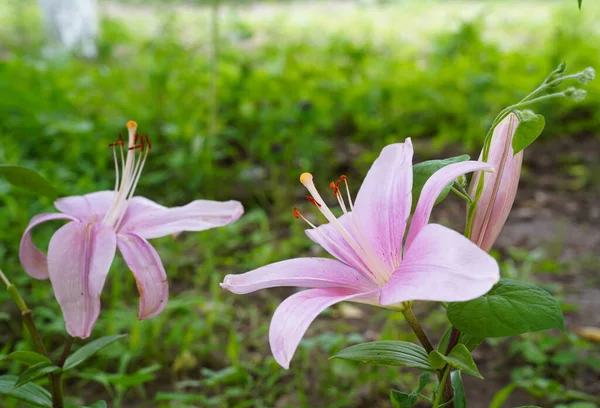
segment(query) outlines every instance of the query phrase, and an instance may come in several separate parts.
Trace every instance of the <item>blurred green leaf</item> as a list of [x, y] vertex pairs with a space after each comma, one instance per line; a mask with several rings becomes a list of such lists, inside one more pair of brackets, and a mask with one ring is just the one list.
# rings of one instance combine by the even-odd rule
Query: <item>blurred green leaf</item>
[[456, 370], [451, 372], [451, 384], [453, 388], [454, 393], [454, 397], [453, 401], [454, 405], [454, 408], [466, 408], [467, 406], [466, 401], [466, 397], [463, 384], [461, 375], [461, 371]]
[[427, 371], [435, 371], [430, 365], [426, 351], [420, 346], [409, 342], [399, 341], [374, 341], [355, 345], [342, 350], [330, 358], [337, 358], [376, 364], [398, 366], [403, 366], [416, 368]]
[[52, 184], [34, 170], [24, 167], [14, 165], [0, 164], [0, 173], [11, 185], [34, 194], [48, 197], [54, 200], [58, 195], [58, 191]]
[[390, 398], [392, 403], [392, 406], [396, 408], [411, 408], [416, 404], [417, 400], [417, 395], [413, 393], [409, 394], [394, 390], [392, 390], [390, 394]]
[[502, 408], [505, 402], [512, 393], [516, 387], [515, 384], [509, 384], [501, 389], [495, 393], [493, 398], [490, 404], [489, 408]]
[[451, 351], [447, 356], [434, 349], [429, 355], [429, 360], [432, 367], [436, 369], [442, 369], [447, 364], [466, 373], [479, 378], [483, 378], [479, 372], [470, 352], [464, 345], [459, 343]]
[[582, 1], [582, 0], [577, 0], [578, 2], [578, 6], [581, 11]]
[[52, 365], [51, 363], [46, 362], [42, 362], [31, 366], [24, 371], [18, 378], [14, 386], [15, 389], [49, 374], [61, 371], [60, 367]]
[[[413, 165], [413, 187], [412, 189], [413, 211], [420, 197], [423, 187], [429, 178], [438, 170], [451, 164], [469, 160], [470, 156], [468, 155], [463, 155], [440, 160], [432, 160], [426, 161]], [[436, 204], [442, 201], [449, 193], [453, 184], [452, 182], [444, 188], [436, 200]]]
[[19, 361], [28, 365], [29, 366], [44, 362], [50, 364], [50, 360], [45, 356], [34, 352], [26, 351], [16, 351], [5, 356], [0, 359], [0, 361], [7, 360], [12, 360]]
[[15, 389], [15, 385], [19, 377], [11, 375], [0, 376], [0, 394], [14, 398], [37, 407], [45, 407], [52, 408], [51, 394], [43, 388], [33, 383], [29, 383]]
[[514, 154], [518, 153], [527, 147], [540, 136], [545, 126], [545, 119], [541, 114], [536, 114], [530, 110], [522, 110], [524, 111], [514, 110], [519, 120], [519, 123], [514, 134], [512, 144]]
[[104, 401], [97, 401], [97, 402], [93, 404], [86, 408], [107, 408], [107, 403]]
[[477, 337], [502, 337], [554, 328], [564, 329], [563, 318], [559, 303], [548, 292], [533, 284], [507, 279], [502, 279], [485, 295], [472, 301], [451, 303], [448, 307], [447, 314], [450, 322], [461, 331]]
[[65, 371], [72, 369], [91, 357], [99, 351], [104, 348], [116, 341], [127, 336], [127, 334], [120, 335], [116, 335], [103, 337], [95, 340], [83, 346], [76, 351], [66, 359], [63, 369]]

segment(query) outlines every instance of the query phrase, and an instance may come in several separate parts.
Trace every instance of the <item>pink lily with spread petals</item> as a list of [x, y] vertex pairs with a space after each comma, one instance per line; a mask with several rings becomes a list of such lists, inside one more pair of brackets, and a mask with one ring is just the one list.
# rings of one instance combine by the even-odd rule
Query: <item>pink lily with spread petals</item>
[[[81, 196], [72, 196], [59, 199], [54, 203], [60, 213], [39, 214], [32, 218], [21, 239], [19, 256], [22, 266], [29, 275], [37, 279], [50, 279], [55, 294], [63, 313], [68, 333], [73, 337], [88, 338], [100, 313], [100, 296], [110, 267], [118, 247], [134, 277], [140, 294], [139, 319], [146, 319], [156, 316], [165, 308], [168, 298], [168, 286], [166, 273], [158, 254], [147, 240], [185, 231], [200, 231], [229, 224], [237, 220], [243, 213], [243, 206], [237, 201], [220, 202], [203, 200], [197, 200], [181, 207], [167, 208], [146, 198], [133, 196], [151, 146], [148, 138], [136, 134], [137, 124], [131, 120], [127, 124], [129, 138], [127, 147], [120, 136], [118, 142], [112, 144], [117, 175], [114, 191], [101, 191]], [[50, 220], [69, 220], [51, 237], [47, 256], [34, 245], [31, 236], [31, 230], [38, 225]]]
[[271, 264], [243, 274], [226, 276], [221, 286], [235, 293], [244, 294], [268, 287], [289, 286], [311, 288], [289, 296], [276, 310], [270, 326], [270, 344], [275, 359], [282, 367], [287, 368], [302, 337], [310, 324], [325, 308], [342, 301], [350, 301], [392, 308], [402, 308], [401, 302], [416, 300], [444, 301], [449, 302], [470, 300], [486, 293], [499, 280], [499, 269], [495, 260], [462, 235], [441, 225], [428, 223], [435, 201], [443, 189], [457, 177], [468, 172], [494, 170], [489, 164], [472, 161], [457, 163], [443, 168], [430, 177], [424, 187], [404, 241], [412, 200], [412, 164], [413, 148], [409, 138], [403, 143], [393, 144], [384, 148], [368, 173], [354, 203], [351, 199], [346, 177], [342, 176], [348, 196], [348, 204], [344, 201], [339, 186], [340, 182], [330, 184], [344, 215], [335, 216], [316, 189], [311, 173], [303, 173], [300, 179], [312, 196], [307, 197], [330, 222], [317, 228], [294, 208], [294, 215], [305, 220], [312, 228], [306, 231], [307, 235], [337, 259], [319, 258], [297, 258]]

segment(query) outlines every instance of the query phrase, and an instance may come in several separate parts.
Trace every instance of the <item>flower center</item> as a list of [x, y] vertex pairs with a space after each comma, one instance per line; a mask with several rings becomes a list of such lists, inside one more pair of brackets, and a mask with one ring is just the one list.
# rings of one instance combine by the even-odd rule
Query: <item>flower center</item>
[[[141, 175], [146, 159], [151, 148], [150, 141], [148, 135], [141, 135], [136, 132], [137, 128], [137, 123], [133, 121], [128, 121], [126, 125], [128, 132], [128, 142], [126, 147], [122, 135], [119, 135], [118, 141], [110, 144], [113, 150], [113, 154], [116, 172], [115, 189], [115, 193], [110, 207], [103, 221], [106, 224], [110, 225], [116, 230], [119, 226], [126, 212], [129, 201], [133, 196], [136, 187]], [[119, 149], [119, 155], [117, 155], [117, 146]], [[126, 157], [124, 151], [125, 147], [127, 152]]]
[[[312, 195], [306, 197], [325, 217], [339, 234], [343, 240], [350, 248], [345, 248], [320, 230], [300, 213], [297, 208], [294, 208], [294, 217], [303, 219], [307, 223], [325, 240], [334, 246], [356, 264], [361, 266], [359, 272], [380, 285], [384, 284], [392, 274], [375, 253], [374, 249], [363, 233], [359, 222], [355, 220], [351, 212], [354, 208], [346, 175], [342, 175], [337, 182], [331, 182], [329, 186], [332, 190], [342, 210], [348, 221], [347, 226], [343, 225], [328, 207], [315, 187], [312, 174], [304, 172], [300, 177], [300, 181]], [[350, 212], [339, 187], [343, 180], [345, 184]]]

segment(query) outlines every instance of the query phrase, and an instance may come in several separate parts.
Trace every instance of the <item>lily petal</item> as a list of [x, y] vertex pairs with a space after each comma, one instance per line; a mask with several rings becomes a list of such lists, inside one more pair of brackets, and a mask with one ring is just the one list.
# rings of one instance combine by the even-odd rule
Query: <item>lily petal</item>
[[276, 310], [271, 322], [269, 334], [270, 345], [274, 358], [283, 368], [288, 369], [290, 362], [301, 339], [312, 321], [325, 309], [339, 302], [373, 297], [379, 290], [369, 293], [361, 293], [347, 288], [319, 288], [301, 291], [289, 297], [280, 304]]
[[489, 164], [476, 161], [466, 161], [448, 165], [437, 171], [428, 179], [423, 188], [413, 215], [407, 236], [405, 246], [407, 251], [412, 242], [422, 229], [428, 222], [434, 205], [436, 200], [444, 188], [450, 183], [458, 177], [464, 174], [475, 171], [494, 171], [494, 168]]
[[167, 305], [168, 297], [168, 288], [167, 276], [160, 258], [157, 252], [147, 240], [133, 234], [119, 234], [117, 242], [118, 247], [134, 277], [140, 294], [139, 312], [138, 319], [147, 319], [155, 316], [162, 312]]
[[376, 287], [375, 283], [367, 279], [354, 269], [336, 260], [324, 258], [297, 258], [274, 263], [242, 274], [226, 276], [220, 286], [236, 294], [245, 294], [266, 288], [288, 286], [314, 288], [329, 288], [334, 287], [351, 289], [361, 291], [369, 291]]
[[146, 239], [156, 238], [184, 231], [201, 231], [216, 227], [227, 225], [239, 219], [243, 212], [243, 206], [237, 201], [222, 202], [207, 200], [197, 200], [181, 207], [168, 208], [157, 205], [153, 206], [149, 204], [150, 200], [146, 199], [146, 205], [134, 205], [127, 208], [126, 219], [119, 229], [124, 233], [132, 233]]
[[32, 277], [36, 279], [46, 279], [49, 277], [48, 273], [47, 258], [45, 254], [36, 247], [31, 237], [31, 230], [35, 227], [45, 222], [53, 220], [63, 220], [76, 221], [77, 219], [69, 215], [58, 213], [48, 213], [36, 215], [32, 218], [23, 234], [20, 244], [19, 253], [19, 258], [22, 266], [27, 273]]
[[407, 138], [404, 143], [391, 144], [385, 147], [370, 169], [358, 193], [354, 207], [354, 216], [361, 228], [383, 263], [393, 270], [398, 266], [402, 258], [402, 242], [411, 207], [412, 175], [412, 165], [413, 149], [411, 139]]
[[73, 337], [88, 338], [100, 313], [100, 295], [116, 250], [116, 234], [109, 226], [99, 223], [93, 223], [71, 222], [60, 228], [50, 240], [48, 252], [48, 271], [55, 295], [62, 309], [68, 333]]
[[56, 208], [63, 213], [70, 215], [79, 219], [82, 221], [95, 222], [100, 222], [108, 211], [112, 203], [114, 195], [114, 191], [100, 191], [80, 196], [72, 196], [60, 198], [54, 202]]
[[[360, 258], [356, 254], [352, 248], [342, 236], [338, 230], [330, 223], [326, 223], [314, 229], [308, 229], [304, 231], [310, 239], [325, 249], [328, 253], [350, 266], [369, 275], [370, 273], [368, 268]], [[353, 230], [351, 224], [352, 213], [344, 214], [338, 218], [339, 222], [350, 235], [354, 236]]]
[[403, 262], [383, 288], [381, 292], [380, 302], [383, 306], [411, 300], [426, 300], [451, 302], [468, 300], [476, 298], [488, 292], [499, 279], [499, 270], [497, 262], [489, 255], [465, 237], [457, 232], [438, 224], [429, 224], [422, 228], [405, 254]]

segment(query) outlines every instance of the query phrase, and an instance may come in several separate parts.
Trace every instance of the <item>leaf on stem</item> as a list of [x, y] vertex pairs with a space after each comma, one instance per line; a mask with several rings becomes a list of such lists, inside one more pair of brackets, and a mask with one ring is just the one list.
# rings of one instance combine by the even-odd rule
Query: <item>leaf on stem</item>
[[15, 385], [18, 379], [18, 376], [9, 375], [0, 376], [0, 395], [8, 396], [37, 407], [42, 407], [51, 408], [52, 406], [51, 394], [43, 388], [33, 383], [29, 383], [15, 389]]
[[515, 110], [514, 112], [517, 116], [519, 120], [519, 123], [515, 131], [512, 143], [513, 150], [515, 155], [527, 147], [537, 139], [541, 134], [545, 126], [545, 120], [543, 116], [539, 114], [535, 114], [532, 110]]
[[63, 371], [66, 371], [76, 367], [83, 362], [91, 357], [99, 351], [104, 348], [116, 341], [122, 338], [127, 336], [127, 334], [123, 334], [121, 335], [116, 335], [103, 337], [95, 340], [87, 344], [80, 348], [67, 358], [63, 367]]
[[14, 386], [14, 390], [26, 384], [36, 380], [47, 375], [61, 370], [61, 367], [55, 366], [48, 362], [41, 362], [36, 364], [35, 364], [25, 370], [18, 378]]
[[564, 330], [563, 315], [559, 304], [547, 291], [533, 284], [507, 279], [502, 279], [486, 295], [470, 301], [453, 303], [448, 306], [447, 313], [450, 322], [461, 331], [477, 337], [502, 337], [555, 328]]
[[442, 369], [447, 364], [470, 375], [483, 379], [476, 366], [471, 354], [464, 344], [457, 344], [447, 356], [435, 350], [429, 354], [429, 360], [432, 367], [438, 369]]
[[27, 351], [16, 351], [9, 354], [1, 358], [0, 357], [0, 361], [7, 360], [11, 360], [18, 361], [30, 366], [40, 363], [45, 362], [49, 364], [51, 363], [49, 359], [45, 356], [41, 354], [33, 352]]
[[[413, 204], [412, 208], [414, 209], [419, 198], [424, 185], [433, 174], [440, 169], [451, 164], [466, 161], [470, 159], [470, 155], [462, 155], [441, 160], [432, 160], [426, 161], [413, 165], [413, 181], [412, 196]], [[449, 193], [453, 184], [453, 182], [444, 188], [436, 200], [436, 204], [444, 200]]]
[[451, 372], [451, 383], [454, 393], [454, 397], [453, 401], [454, 405], [454, 408], [467, 408], [466, 402], [466, 398], [463, 384], [460, 370], [456, 370]]
[[409, 342], [401, 341], [374, 341], [355, 345], [342, 350], [330, 358], [338, 358], [348, 360], [385, 365], [412, 367], [426, 371], [436, 371], [430, 366], [427, 354], [424, 348], [418, 345]]

